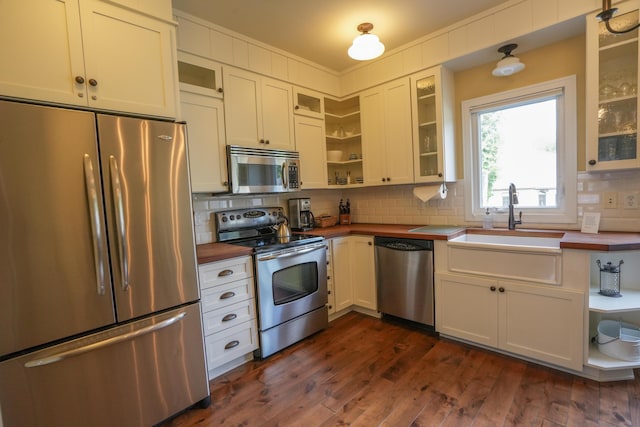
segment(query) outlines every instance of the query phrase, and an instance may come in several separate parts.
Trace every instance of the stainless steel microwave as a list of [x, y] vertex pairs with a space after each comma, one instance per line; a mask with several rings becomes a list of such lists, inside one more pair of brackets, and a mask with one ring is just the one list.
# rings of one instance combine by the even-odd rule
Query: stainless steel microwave
[[254, 148], [231, 145], [227, 147], [230, 192], [237, 194], [260, 193], [272, 193], [298, 191], [300, 174], [299, 167], [299, 153], [294, 151]]

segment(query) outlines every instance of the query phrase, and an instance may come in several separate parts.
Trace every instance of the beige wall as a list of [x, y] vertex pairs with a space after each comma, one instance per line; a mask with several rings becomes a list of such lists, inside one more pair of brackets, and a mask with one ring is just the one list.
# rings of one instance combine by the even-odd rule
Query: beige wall
[[[516, 51], [512, 53], [520, 58], [527, 67], [521, 72], [512, 76], [502, 77], [494, 77], [491, 73], [500, 56], [496, 55], [496, 61], [491, 63], [455, 73], [455, 120], [456, 152], [462, 154], [461, 101], [496, 93], [575, 74], [577, 87], [577, 135], [578, 141], [577, 164], [577, 171], [585, 170], [585, 71], [586, 67], [585, 44], [585, 35], [575, 37], [520, 54]], [[457, 155], [457, 170], [458, 178], [464, 178], [463, 155]]]

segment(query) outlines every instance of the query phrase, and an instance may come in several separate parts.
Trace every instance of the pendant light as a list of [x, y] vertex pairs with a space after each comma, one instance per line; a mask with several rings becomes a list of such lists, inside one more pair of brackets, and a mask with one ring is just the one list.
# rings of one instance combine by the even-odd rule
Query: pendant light
[[616, 29], [612, 28], [609, 21], [617, 11], [619, 9], [611, 7], [611, 0], [603, 0], [602, 5], [602, 12], [595, 17], [606, 24], [605, 25], [608, 31], [614, 34], [622, 34], [636, 30], [640, 27], [640, 23], [631, 26], [631, 27], [624, 29]]
[[352, 58], [358, 60], [370, 60], [379, 57], [384, 52], [385, 48], [384, 44], [382, 44], [376, 35], [369, 33], [373, 28], [373, 24], [369, 23], [363, 23], [357, 26], [357, 30], [362, 33], [353, 40], [353, 43], [348, 50], [348, 55]]
[[512, 55], [511, 56], [511, 52], [519, 46], [516, 44], [508, 44], [499, 48], [497, 52], [504, 53], [504, 57], [498, 62], [496, 68], [492, 72], [493, 75], [497, 77], [508, 76], [516, 73], [521, 71], [525, 68], [525, 64], [521, 63], [519, 58]]

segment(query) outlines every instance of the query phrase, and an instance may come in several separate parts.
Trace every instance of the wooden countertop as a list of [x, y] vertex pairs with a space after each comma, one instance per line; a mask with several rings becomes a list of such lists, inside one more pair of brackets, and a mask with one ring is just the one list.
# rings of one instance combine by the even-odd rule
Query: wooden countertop
[[[355, 234], [428, 240], [447, 240], [466, 233], [502, 234], [537, 236], [544, 237], [561, 237], [560, 247], [564, 249], [572, 249], [605, 251], [640, 250], [640, 233], [614, 232], [601, 232], [597, 234], [589, 234], [576, 231], [525, 229], [510, 230], [497, 228], [488, 230], [450, 226], [432, 226], [358, 223], [360, 224], [340, 225], [324, 228], [317, 228], [300, 234], [318, 235], [327, 238], [332, 238]], [[200, 264], [252, 254], [251, 248], [222, 243], [210, 243], [196, 246], [198, 262]], [[411, 231], [416, 229], [421, 229], [421, 231]]]
[[237, 245], [222, 243], [210, 243], [204, 244], [196, 245], [196, 252], [198, 264], [202, 264], [211, 262], [243, 256], [250, 255], [252, 254], [252, 248]]

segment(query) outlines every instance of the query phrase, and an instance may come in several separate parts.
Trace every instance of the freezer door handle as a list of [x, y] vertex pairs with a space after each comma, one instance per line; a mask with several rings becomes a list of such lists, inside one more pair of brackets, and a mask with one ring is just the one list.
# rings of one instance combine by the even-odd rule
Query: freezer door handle
[[116, 225], [117, 230], [116, 233], [118, 241], [118, 248], [123, 291], [127, 291], [129, 287], [128, 254], [128, 250], [126, 240], [126, 226], [124, 216], [124, 205], [120, 180], [120, 174], [117, 160], [112, 154], [109, 159], [110, 163], [110, 175]]
[[124, 334], [62, 352], [42, 358], [26, 362], [24, 366], [30, 368], [48, 365], [79, 355], [136, 338], [159, 330], [167, 327], [183, 319], [186, 315], [186, 310], [174, 316], [152, 325]]
[[100, 216], [100, 207], [98, 201], [98, 193], [96, 187], [95, 176], [92, 162], [89, 154], [84, 154], [83, 158], [84, 166], [84, 174], [90, 214], [90, 221], [93, 238], [93, 251], [98, 295], [105, 295], [105, 269], [106, 267], [104, 249], [104, 240], [103, 242], [104, 233]]

